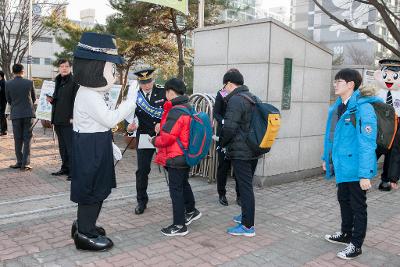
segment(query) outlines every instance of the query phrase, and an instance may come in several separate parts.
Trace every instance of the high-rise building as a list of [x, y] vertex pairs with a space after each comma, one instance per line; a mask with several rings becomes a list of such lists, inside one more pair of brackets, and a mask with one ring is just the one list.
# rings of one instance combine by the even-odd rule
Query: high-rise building
[[[53, 63], [55, 59], [55, 53], [59, 53], [63, 50], [57, 42], [56, 37], [52, 32], [48, 32], [39, 38], [33, 43], [32, 48], [32, 77], [36, 78], [47, 79], [54, 79], [57, 74], [58, 69], [54, 67]], [[93, 9], [89, 10], [82, 10], [81, 15], [81, 21], [72, 21], [75, 23], [81, 26], [81, 27], [90, 28], [94, 26], [94, 17], [95, 13]], [[26, 55], [22, 60], [22, 64], [27, 64]], [[62, 35], [64, 33], [58, 33]]]
[[252, 20], [256, 19], [256, 0], [233, 0], [228, 2], [232, 4], [232, 8], [225, 10], [222, 14], [222, 20], [229, 22], [239, 21], [243, 22]]
[[291, 24], [290, 23], [290, 17], [289, 8], [285, 6], [277, 6], [269, 8], [263, 8], [259, 5], [256, 10], [256, 18], [258, 19], [267, 18], [271, 18], [279, 21], [287, 25]]
[[[373, 64], [376, 59], [392, 55], [384, 47], [366, 36], [365, 34], [352, 32], [343, 26], [335, 22], [319, 9], [312, 0], [292, 0], [291, 15], [291, 27], [300, 32], [331, 49], [334, 53], [336, 58], [343, 58], [343, 64], [368, 65]], [[363, 4], [357, 1], [339, 0], [321, 0], [322, 6], [342, 20], [346, 19], [351, 22], [354, 26], [363, 28], [367, 27], [370, 31], [386, 40], [391, 44], [398, 47], [398, 45], [390, 36], [386, 27], [377, 11], [369, 5]], [[399, 14], [400, 10], [400, 0], [384, 0], [388, 6], [394, 13]], [[397, 26], [400, 27], [400, 22]]]

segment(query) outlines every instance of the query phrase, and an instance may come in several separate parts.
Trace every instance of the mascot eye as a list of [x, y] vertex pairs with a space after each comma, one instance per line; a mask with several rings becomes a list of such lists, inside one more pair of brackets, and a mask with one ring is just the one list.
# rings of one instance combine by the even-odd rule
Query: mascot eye
[[386, 79], [387, 77], [387, 73], [385, 72], [384, 71], [382, 75], [383, 79]]
[[396, 80], [398, 79], [399, 75], [398, 73], [394, 73], [393, 75], [393, 79]]

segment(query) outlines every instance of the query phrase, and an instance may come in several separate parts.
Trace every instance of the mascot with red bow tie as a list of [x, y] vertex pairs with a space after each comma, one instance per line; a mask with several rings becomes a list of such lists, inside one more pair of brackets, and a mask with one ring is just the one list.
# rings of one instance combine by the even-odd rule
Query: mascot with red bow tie
[[[393, 106], [398, 117], [400, 114], [400, 61], [392, 59], [384, 59], [379, 61], [379, 63], [381, 68], [374, 73], [375, 80], [380, 89], [378, 95], [388, 104]], [[397, 182], [400, 176], [400, 133], [397, 131], [391, 150], [385, 154], [383, 170], [381, 177], [381, 182], [379, 186], [379, 190], [384, 191], [389, 191], [393, 188], [397, 188]], [[379, 153], [377, 156], [381, 156]]]
[[134, 112], [136, 107], [136, 90], [129, 90], [127, 100], [122, 102], [116, 110], [109, 110], [104, 99], [104, 94], [110, 90], [116, 80], [116, 64], [123, 64], [123, 58], [118, 55], [115, 39], [110, 35], [84, 32], [74, 53], [73, 68], [76, 81], [80, 86], [75, 99], [73, 114], [73, 143], [72, 164], [71, 201], [78, 203], [77, 219], [72, 226], [71, 233], [77, 249], [93, 251], [106, 251], [113, 247], [113, 242], [106, 235], [104, 228], [95, 225], [97, 220], [104, 200], [110, 195], [111, 189], [116, 187], [116, 182], [113, 155], [120, 155], [120, 151], [112, 142], [112, 134], [111, 129]]

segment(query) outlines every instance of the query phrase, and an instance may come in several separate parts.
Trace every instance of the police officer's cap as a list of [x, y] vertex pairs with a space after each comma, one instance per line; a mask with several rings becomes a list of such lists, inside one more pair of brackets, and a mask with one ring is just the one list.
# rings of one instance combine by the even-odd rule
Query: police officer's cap
[[380, 64], [382, 69], [385, 68], [396, 72], [399, 71], [400, 71], [400, 60], [392, 59], [383, 59], [379, 61], [379, 65]]
[[149, 83], [153, 81], [153, 76], [155, 69], [153, 68], [146, 68], [135, 72], [134, 73], [137, 77], [138, 82], [141, 84], [145, 84]]

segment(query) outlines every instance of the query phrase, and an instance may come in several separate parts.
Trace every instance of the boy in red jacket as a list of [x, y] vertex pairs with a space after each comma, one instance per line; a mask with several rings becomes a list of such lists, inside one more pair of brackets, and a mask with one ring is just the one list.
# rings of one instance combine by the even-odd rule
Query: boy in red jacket
[[178, 139], [186, 150], [189, 144], [190, 128], [191, 117], [179, 108], [185, 108], [192, 109], [188, 96], [185, 95], [186, 89], [184, 82], [176, 78], [172, 78], [166, 82], [165, 86], [167, 102], [164, 105], [164, 110], [160, 124], [160, 131], [158, 136], [152, 138], [152, 142], [158, 149], [155, 162], [165, 167], [168, 171], [169, 187], [173, 210], [173, 224], [160, 230], [165, 236], [185, 236], [188, 232], [187, 225], [200, 218], [202, 214], [195, 208], [195, 199], [190, 185], [188, 181], [190, 169], [186, 162], [184, 154], [177, 141]]

